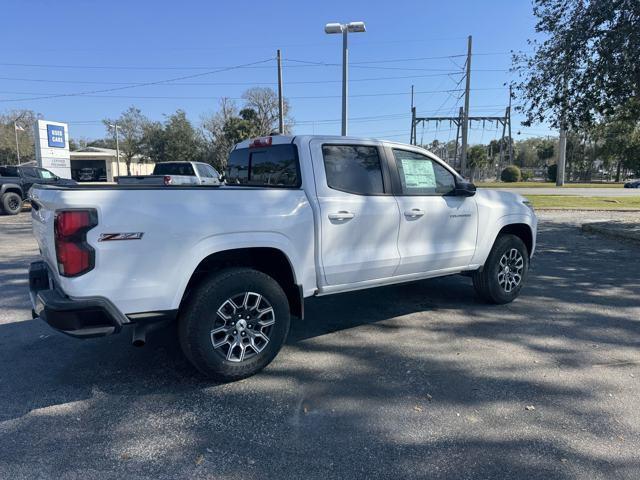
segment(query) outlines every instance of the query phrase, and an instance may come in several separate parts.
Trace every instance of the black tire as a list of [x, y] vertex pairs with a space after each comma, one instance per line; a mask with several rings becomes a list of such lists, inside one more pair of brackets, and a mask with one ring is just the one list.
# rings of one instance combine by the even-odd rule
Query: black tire
[[[247, 268], [233, 268], [214, 273], [200, 284], [190, 295], [179, 314], [179, 338], [181, 347], [185, 355], [198, 370], [212, 379], [225, 382], [238, 380], [255, 374], [268, 365], [275, 357], [284, 343], [288, 334], [290, 323], [290, 314], [288, 301], [286, 295], [278, 283], [271, 277], [261, 272]], [[232, 298], [233, 306], [240, 302], [234, 299], [245, 298], [243, 305], [258, 302], [254, 310], [234, 309], [228, 300]], [[235, 314], [252, 316], [241, 325], [243, 318], [238, 318]], [[214, 341], [229, 341], [214, 349]], [[224, 315], [230, 314], [230, 319], [224, 320], [217, 310], [221, 310]], [[259, 323], [269, 323], [272, 319], [274, 323], [268, 327], [260, 327]], [[269, 311], [270, 306], [272, 310], [266, 317], [258, 311]], [[214, 334], [213, 332], [223, 327], [225, 331]], [[254, 342], [255, 348], [243, 342]], [[264, 341], [260, 334], [267, 336], [268, 342]], [[246, 292], [251, 292], [250, 297], [244, 297]], [[247, 336], [240, 337], [241, 332]], [[263, 315], [258, 321], [258, 315]]]
[[[528, 274], [529, 264], [529, 257], [527, 248], [521, 239], [515, 235], [505, 234], [498, 237], [483, 267], [472, 275], [473, 284], [476, 292], [484, 301], [495, 304], [508, 304], [517, 298]], [[516, 274], [509, 258], [508, 258], [514, 249], [519, 253], [514, 257], [522, 259], [522, 266], [518, 283], [514, 285]], [[500, 264], [506, 254], [511, 276], [509, 277], [509, 270], [504, 271], [504, 266]], [[511, 283], [506, 278], [512, 278]]]
[[9, 215], [17, 215], [21, 211], [23, 203], [21, 197], [16, 193], [12, 192], [8, 192], [3, 194], [0, 200], [3, 212]]

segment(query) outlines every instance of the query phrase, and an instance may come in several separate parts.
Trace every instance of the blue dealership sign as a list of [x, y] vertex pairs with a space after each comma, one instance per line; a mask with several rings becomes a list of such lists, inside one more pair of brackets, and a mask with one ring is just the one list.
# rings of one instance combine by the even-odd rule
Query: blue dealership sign
[[47, 124], [48, 147], [65, 148], [65, 130], [64, 126]]

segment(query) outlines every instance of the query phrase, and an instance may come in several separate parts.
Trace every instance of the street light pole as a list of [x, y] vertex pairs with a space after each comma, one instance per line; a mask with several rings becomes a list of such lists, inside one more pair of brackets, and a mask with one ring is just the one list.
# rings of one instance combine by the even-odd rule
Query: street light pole
[[348, 29], [343, 27], [342, 37], [343, 35], [343, 54], [342, 77], [342, 121], [341, 136], [347, 136], [348, 100], [347, 102], [348, 90]]
[[331, 23], [325, 25], [325, 33], [330, 34], [334, 34], [341, 33], [343, 38], [343, 51], [342, 74], [342, 122], [341, 135], [346, 137], [348, 129], [348, 43], [348, 32], [356, 33], [365, 32], [366, 28], [364, 22], [351, 22], [347, 24]]

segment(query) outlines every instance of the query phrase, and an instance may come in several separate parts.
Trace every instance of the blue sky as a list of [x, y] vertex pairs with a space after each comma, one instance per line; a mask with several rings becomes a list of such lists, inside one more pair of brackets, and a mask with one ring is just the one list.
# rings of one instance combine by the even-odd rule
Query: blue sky
[[[219, 97], [239, 98], [244, 90], [253, 85], [276, 87], [275, 55], [277, 47], [283, 50], [285, 94], [290, 100], [296, 133], [340, 134], [341, 72], [339, 65], [315, 65], [303, 62], [341, 63], [341, 36], [324, 34], [323, 27], [326, 22], [366, 21], [367, 33], [350, 35], [350, 133], [408, 142], [410, 89], [414, 84], [419, 115], [453, 115], [462, 103], [461, 92], [448, 92], [462, 87], [460, 72], [463, 66], [467, 35], [473, 35], [471, 115], [501, 115], [509, 99], [505, 83], [509, 81], [510, 50], [529, 50], [526, 39], [534, 35], [534, 20], [530, 0], [454, 1], [336, 1], [308, 2], [118, 1], [101, 2], [58, 0], [44, 1], [16, 0], [3, 7], [3, 27], [0, 32], [0, 110], [27, 107], [43, 114], [46, 119], [68, 122], [72, 138], [96, 138], [106, 135], [100, 119], [114, 117], [131, 105], [137, 105], [149, 118], [160, 120], [180, 107], [196, 125], [204, 115], [216, 111]], [[420, 141], [455, 139], [455, 128], [432, 124], [417, 133]], [[195, 75], [200, 76], [172, 82], [84, 95], [42, 99], [32, 97], [120, 88], [135, 83], [155, 82]], [[522, 128], [517, 114], [513, 119], [515, 139], [551, 133], [544, 125]], [[499, 134], [495, 126], [472, 125], [471, 142], [487, 142]], [[269, 60], [252, 66], [209, 73], [227, 67], [249, 64]]]

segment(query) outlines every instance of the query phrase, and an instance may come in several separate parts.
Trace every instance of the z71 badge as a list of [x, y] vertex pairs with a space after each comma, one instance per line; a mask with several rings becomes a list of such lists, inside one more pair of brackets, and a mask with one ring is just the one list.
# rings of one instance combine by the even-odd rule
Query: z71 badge
[[128, 233], [106, 233], [100, 234], [98, 241], [100, 242], [107, 241], [132, 240], [140, 240], [143, 236], [143, 232], [132, 232]]

